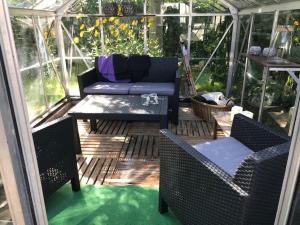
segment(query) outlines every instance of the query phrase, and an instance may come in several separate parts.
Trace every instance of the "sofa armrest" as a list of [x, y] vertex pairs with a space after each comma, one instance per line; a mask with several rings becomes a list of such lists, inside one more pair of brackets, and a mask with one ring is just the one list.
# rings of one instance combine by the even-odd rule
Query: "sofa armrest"
[[220, 168], [197, 151], [179, 137], [173, 134], [168, 130], [161, 130], [160, 141], [160, 197], [172, 210], [176, 216], [180, 219], [183, 224], [207, 224], [207, 220], [212, 224], [241, 224], [245, 202], [248, 198], [248, 194], [233, 182], [231, 177]]
[[84, 88], [89, 86], [99, 81], [96, 70], [97, 69], [93, 68], [86, 71], [85, 71], [77, 76], [80, 92], [81, 99], [85, 97]]
[[245, 116], [240, 114], [234, 116], [231, 132], [231, 136], [233, 137], [242, 143], [255, 152], [259, 151], [266, 148], [277, 145], [282, 144], [289, 141], [289, 137], [282, 134], [280, 134], [273, 130], [256, 121]]

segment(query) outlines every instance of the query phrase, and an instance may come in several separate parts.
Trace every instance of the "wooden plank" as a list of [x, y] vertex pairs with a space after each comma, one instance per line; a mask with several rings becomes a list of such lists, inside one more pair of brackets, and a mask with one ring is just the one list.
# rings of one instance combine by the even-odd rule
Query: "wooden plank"
[[113, 175], [117, 165], [118, 161], [119, 160], [113, 159], [109, 167], [108, 171], [104, 180], [103, 184], [109, 184], [109, 182]]
[[187, 136], [193, 136], [193, 134], [192, 125], [190, 120], [186, 120], [187, 134]]
[[98, 129], [98, 133], [101, 133], [99, 134], [103, 133], [103, 129], [104, 129], [108, 122], [107, 120], [103, 120]]
[[120, 126], [117, 133], [119, 135], [121, 135], [126, 134], [124, 135], [128, 134], [123, 132], [125, 132], [126, 125], [127, 127], [127, 122], [121, 121], [120, 122]]
[[99, 158], [97, 161], [97, 163], [92, 173], [89, 178], [89, 181], [88, 179], [87, 184], [94, 184], [96, 182], [97, 178], [100, 173], [102, 168], [105, 161], [105, 158]]
[[147, 146], [146, 159], [151, 159], [153, 156], [153, 147], [154, 149], [153, 140], [153, 136], [149, 136]]
[[111, 134], [116, 135], [117, 135], [119, 130], [122, 123], [121, 121], [116, 121], [115, 120], [116, 124], [114, 128], [111, 133]]
[[143, 138], [140, 151], [139, 158], [145, 159], [146, 157], [146, 153], [147, 149], [148, 137], [150, 136], [145, 136], [147, 135], [143, 136]]
[[155, 158], [155, 159], [159, 157], [158, 140], [159, 142], [158, 137], [154, 137], [153, 140], [153, 158]]
[[130, 137], [126, 137], [121, 150], [119, 158], [125, 158], [126, 156], [130, 141]]
[[112, 121], [107, 121], [107, 122], [104, 128], [102, 129], [101, 134], [108, 134], [108, 131], [112, 124]]
[[88, 167], [88, 166], [90, 163], [92, 159], [92, 157], [85, 157], [85, 161], [84, 161], [82, 166], [81, 167], [78, 172], [79, 176], [80, 180], [81, 178], [85, 172]]
[[133, 154], [132, 158], [137, 159], [139, 158], [139, 155], [141, 148], [142, 141], [143, 137], [142, 135], [138, 135], [137, 138], [136, 144], [135, 145]]
[[81, 183], [86, 184], [88, 181], [95, 167], [98, 160], [97, 158], [92, 158], [92, 159], [83, 175], [82, 176], [80, 180]]
[[193, 131], [193, 135], [191, 136], [195, 137], [199, 137], [200, 135], [197, 125], [196, 121], [191, 121], [191, 123]]
[[117, 122], [119, 121], [112, 121], [110, 126], [107, 132], [109, 133], [107, 134], [113, 134], [113, 132], [116, 127], [118, 123]]
[[137, 138], [137, 136], [133, 135], [132, 135], [130, 139], [129, 145], [128, 146], [127, 153], [125, 157], [126, 158], [131, 158], [133, 154], [134, 149]]
[[157, 160], [146, 161], [136, 160], [128, 160], [126, 161], [119, 161], [110, 183], [112, 185], [126, 185], [131, 184], [151, 186], [157, 186], [159, 182], [159, 161]]
[[95, 183], [95, 185], [102, 185], [104, 182], [104, 180], [108, 171], [109, 168], [112, 161], [112, 159], [105, 159], [105, 161], [101, 170], [100, 174], [99, 174]]
[[80, 156], [77, 160], [77, 167], [79, 171], [82, 166], [85, 160], [85, 157]]

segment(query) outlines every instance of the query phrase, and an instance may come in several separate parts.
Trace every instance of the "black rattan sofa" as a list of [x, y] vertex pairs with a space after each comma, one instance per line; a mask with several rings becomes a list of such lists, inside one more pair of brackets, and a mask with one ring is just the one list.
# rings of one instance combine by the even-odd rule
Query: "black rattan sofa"
[[92, 94], [105, 94], [110, 95], [115, 94], [120, 95], [127, 94], [138, 95], [143, 94], [156, 93], [159, 95], [163, 95], [168, 96], [168, 100], [170, 115], [172, 119], [173, 123], [178, 124], [179, 91], [180, 85], [180, 76], [178, 70], [178, 59], [174, 57], [151, 57], [151, 65], [149, 71], [148, 76], [144, 77], [140, 82], [132, 83], [115, 83], [109, 82], [99, 75], [96, 68], [91, 69], [82, 73], [83, 74], [78, 75], [78, 80], [81, 98], [83, 98], [87, 95]]
[[172, 211], [183, 224], [190, 225], [270, 225], [274, 224], [275, 217], [285, 170], [290, 142], [288, 137], [278, 134], [273, 131], [254, 121], [239, 114], [235, 116], [232, 128], [231, 136], [252, 150], [254, 152], [247, 156], [239, 165], [234, 175], [230, 175], [191, 146], [175, 135], [168, 130], [162, 130], [160, 140], [160, 165], [159, 210], [162, 213], [168, 212], [168, 206]]
[[47, 198], [62, 186], [71, 180], [72, 187], [73, 191], [80, 191], [80, 184], [78, 174], [75, 152], [81, 152], [77, 127], [74, 126], [74, 122], [72, 117], [67, 116], [63, 118], [50, 122], [33, 129], [33, 138], [36, 151], [37, 159], [40, 175], [44, 197]]

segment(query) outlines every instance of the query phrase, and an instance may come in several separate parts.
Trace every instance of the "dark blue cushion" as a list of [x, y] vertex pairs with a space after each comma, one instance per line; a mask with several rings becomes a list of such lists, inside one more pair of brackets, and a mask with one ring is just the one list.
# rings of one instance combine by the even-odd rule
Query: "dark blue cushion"
[[178, 68], [178, 59], [174, 57], [152, 57], [151, 60], [151, 65], [149, 71], [149, 75], [141, 80], [141, 82], [154, 82], [158, 83], [163, 82], [174, 82], [176, 77], [176, 71]]

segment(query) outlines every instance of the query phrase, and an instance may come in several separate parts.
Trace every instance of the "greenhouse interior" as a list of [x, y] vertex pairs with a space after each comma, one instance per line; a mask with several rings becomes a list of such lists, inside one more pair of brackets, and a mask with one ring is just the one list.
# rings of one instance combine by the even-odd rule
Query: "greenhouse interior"
[[97, 224], [136, 225], [222, 225], [297, 225], [300, 219], [300, 109], [300, 1], [290, 0], [0, 0], [0, 145], [0, 224], [73, 225]]

